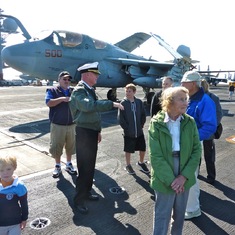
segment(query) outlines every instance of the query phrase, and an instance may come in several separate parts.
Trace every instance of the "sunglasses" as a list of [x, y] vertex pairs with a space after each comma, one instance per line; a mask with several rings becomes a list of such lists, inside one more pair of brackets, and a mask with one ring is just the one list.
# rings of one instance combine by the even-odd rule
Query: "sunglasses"
[[71, 79], [69, 77], [68, 79], [64, 78], [63, 77], [63, 81], [71, 81]]

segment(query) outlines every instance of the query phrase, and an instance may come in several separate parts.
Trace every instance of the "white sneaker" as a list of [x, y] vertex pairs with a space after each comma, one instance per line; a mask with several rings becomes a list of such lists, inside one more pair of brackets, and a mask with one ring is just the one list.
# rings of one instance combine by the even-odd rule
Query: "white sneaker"
[[70, 163], [66, 165], [65, 171], [66, 171], [71, 174], [73, 175], [77, 175], [77, 172], [74, 168], [72, 164], [73, 163]]
[[201, 213], [200, 207], [199, 209], [193, 212], [185, 212], [185, 220], [190, 219], [197, 217], [198, 217], [202, 214]]
[[59, 166], [55, 166], [55, 168], [53, 172], [53, 176], [52, 174], [53, 178], [58, 178], [62, 172], [61, 169], [61, 167]]

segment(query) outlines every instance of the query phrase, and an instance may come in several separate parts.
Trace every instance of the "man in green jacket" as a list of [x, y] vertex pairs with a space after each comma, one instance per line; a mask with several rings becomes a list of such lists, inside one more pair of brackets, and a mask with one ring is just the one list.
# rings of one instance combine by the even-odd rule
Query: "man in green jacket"
[[85, 200], [92, 200], [94, 201], [99, 199], [98, 195], [95, 195], [91, 193], [95, 169], [96, 157], [97, 156], [98, 144], [101, 140], [101, 119], [100, 112], [111, 110], [113, 107], [123, 109], [123, 106], [119, 103], [108, 100], [98, 100], [93, 87], [96, 83], [100, 73], [98, 69], [98, 62], [86, 64], [78, 68], [81, 74], [81, 80], [74, 89], [69, 104], [73, 119], [76, 124], [76, 150], [77, 166], [79, 174], [76, 181], [76, 194], [74, 198], [74, 203], [76, 208], [80, 213], [85, 214], [89, 211], [85, 204]]

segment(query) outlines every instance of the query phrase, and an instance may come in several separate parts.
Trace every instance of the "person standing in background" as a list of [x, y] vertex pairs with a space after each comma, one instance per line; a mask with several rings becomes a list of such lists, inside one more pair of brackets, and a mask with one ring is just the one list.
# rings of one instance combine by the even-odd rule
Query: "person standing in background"
[[162, 78], [162, 89], [160, 91], [156, 92], [152, 98], [150, 109], [150, 116], [153, 117], [153, 115], [157, 114], [157, 112], [161, 110], [160, 98], [162, 93], [162, 91], [163, 91], [168, 88], [173, 86], [173, 79], [171, 77], [167, 76]]
[[229, 87], [229, 98], [231, 101], [234, 93], [234, 88], [233, 84], [230, 84]]
[[[214, 134], [212, 135], [211, 135], [209, 139], [203, 140], [204, 157], [206, 165], [207, 173], [207, 182], [210, 184], [214, 184], [216, 176], [216, 169], [215, 165], [216, 153], [214, 138]], [[221, 121], [223, 114], [222, 108], [221, 106], [219, 97], [209, 91], [209, 85], [205, 79], [202, 79], [201, 84], [202, 88], [203, 88], [205, 93], [214, 101], [216, 107], [216, 111], [217, 127]]]
[[126, 97], [120, 102], [124, 106], [124, 110], [119, 110], [118, 115], [119, 124], [122, 128], [124, 132], [124, 149], [126, 161], [126, 171], [130, 174], [136, 174], [132, 167], [130, 160], [131, 160], [131, 153], [134, 153], [135, 151], [139, 151], [139, 160], [136, 164], [143, 172], [148, 174], [149, 170], [146, 165], [144, 161], [146, 150], [146, 143], [143, 128], [146, 121], [146, 115], [143, 102], [139, 99], [135, 97], [136, 93], [136, 86], [132, 83], [125, 85], [125, 91]]
[[[211, 98], [206, 94], [201, 86], [201, 77], [199, 73], [194, 71], [187, 71], [183, 76], [181, 83], [182, 86], [188, 89], [189, 93], [189, 102], [186, 113], [193, 117], [196, 122], [199, 134], [200, 141], [208, 139], [211, 135], [215, 133], [217, 126], [216, 113], [216, 109], [215, 104]], [[190, 188], [188, 200], [185, 215], [185, 219], [191, 219], [197, 217], [201, 215], [200, 203], [199, 200], [200, 192], [198, 176], [199, 170], [199, 164], [195, 172], [196, 178], [196, 183]]]

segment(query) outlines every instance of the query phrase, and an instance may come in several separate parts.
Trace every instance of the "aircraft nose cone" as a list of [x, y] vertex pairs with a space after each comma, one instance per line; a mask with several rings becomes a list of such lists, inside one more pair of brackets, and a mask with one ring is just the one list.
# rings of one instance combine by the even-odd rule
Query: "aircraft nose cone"
[[16, 65], [17, 67], [17, 63], [19, 60], [18, 56], [19, 56], [16, 52], [18, 51], [16, 51], [14, 46], [11, 46], [3, 48], [2, 53], [1, 51], [2, 58], [5, 63], [11, 67], [15, 68]]
[[21, 72], [29, 71], [29, 68], [31, 68], [33, 63], [34, 63], [34, 60], [31, 55], [32, 55], [32, 52], [29, 47], [28, 44], [20, 44], [16, 45], [8, 46], [4, 48], [3, 49], [1, 53], [3, 61], [4, 62], [9, 66]]
[[10, 53], [9, 49], [5, 47], [5, 49], [4, 47], [1, 53], [2, 58], [4, 62], [8, 64], [7, 61], [9, 61]]

